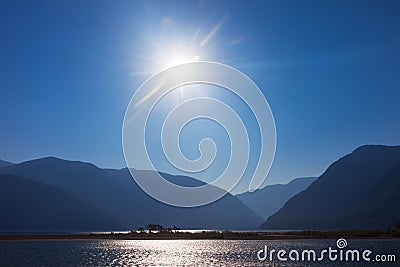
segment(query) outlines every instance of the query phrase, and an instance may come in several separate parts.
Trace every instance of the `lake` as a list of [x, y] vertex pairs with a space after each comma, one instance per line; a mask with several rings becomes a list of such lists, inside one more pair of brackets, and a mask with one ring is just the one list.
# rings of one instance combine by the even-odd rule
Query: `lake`
[[[365, 250], [369, 250], [373, 253], [369, 255], [370, 262], [362, 261], [358, 262], [344, 261], [339, 261], [339, 251], [336, 240], [278, 240], [274, 241], [262, 240], [69, 240], [54, 240], [50, 241], [0, 241], [0, 266], [122, 266], [126, 265], [133, 266], [400, 266], [399, 252], [400, 248], [400, 240], [347, 240], [347, 245], [342, 249], [344, 256], [347, 250], [357, 250], [361, 253]], [[318, 258], [321, 251], [330, 247], [338, 251], [336, 261], [330, 261], [327, 255], [319, 262], [290, 260], [287, 255], [295, 256], [296, 254], [289, 251], [297, 250], [301, 256], [303, 250], [315, 250]], [[272, 250], [284, 250], [287, 261], [279, 261], [275, 252], [272, 262], [258, 260], [257, 253], [263, 250], [259, 257], [264, 255], [265, 246], [267, 246], [268, 256]], [[388, 255], [395, 255], [397, 262], [376, 262], [374, 257], [378, 254], [388, 261]]]

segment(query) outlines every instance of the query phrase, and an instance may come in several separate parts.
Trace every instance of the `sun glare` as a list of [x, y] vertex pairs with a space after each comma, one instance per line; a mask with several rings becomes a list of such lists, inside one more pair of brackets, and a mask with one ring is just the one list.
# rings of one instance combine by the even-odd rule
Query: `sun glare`
[[145, 39], [147, 44], [143, 46], [143, 51], [137, 51], [137, 56], [141, 59], [147, 61], [147, 66], [143, 67], [137, 74], [151, 75], [158, 72], [171, 67], [191, 62], [202, 60], [210, 60], [214, 51], [210, 51], [211, 45], [216, 37], [217, 33], [227, 18], [222, 19], [212, 27], [203, 28], [199, 27], [186, 28], [171, 17], [165, 17], [161, 19], [159, 28], [153, 25], [152, 31], [146, 31]]
[[167, 49], [159, 51], [158, 63], [159, 67], [163, 69], [183, 64], [200, 60], [200, 57], [197, 51], [190, 50], [186, 48], [176, 49], [177, 48], [173, 49]]
[[183, 64], [196, 61], [199, 60], [199, 56], [196, 56], [192, 57], [182, 54], [177, 53], [177, 54], [172, 55], [167, 59], [165, 63], [163, 63], [164, 67], [167, 68]]

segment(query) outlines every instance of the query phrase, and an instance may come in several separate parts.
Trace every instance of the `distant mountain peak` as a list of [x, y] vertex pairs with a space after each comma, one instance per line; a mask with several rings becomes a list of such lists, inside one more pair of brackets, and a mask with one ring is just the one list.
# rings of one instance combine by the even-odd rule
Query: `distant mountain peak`
[[400, 146], [393, 146], [377, 144], [365, 144], [367, 145], [363, 145], [356, 148], [351, 154], [356, 153], [363, 153], [373, 151], [384, 151], [388, 149], [399, 149], [400, 147]]
[[56, 165], [60, 166], [61, 165], [69, 165], [71, 164], [76, 166], [85, 167], [96, 168], [94, 169], [103, 170], [94, 164], [89, 162], [80, 161], [76, 160], [69, 160], [60, 158], [53, 156], [46, 156], [48, 157], [39, 158], [31, 160], [26, 161], [19, 164], [28, 165], [35, 165], [38, 163], [45, 164], [51, 166]]
[[296, 178], [285, 184], [278, 184], [268, 185], [264, 187], [253, 192], [248, 192], [236, 195], [240, 200], [256, 212], [260, 216], [265, 219], [277, 211], [292, 197], [302, 191], [306, 188], [313, 182], [318, 178], [315, 177], [303, 177], [299, 178]]

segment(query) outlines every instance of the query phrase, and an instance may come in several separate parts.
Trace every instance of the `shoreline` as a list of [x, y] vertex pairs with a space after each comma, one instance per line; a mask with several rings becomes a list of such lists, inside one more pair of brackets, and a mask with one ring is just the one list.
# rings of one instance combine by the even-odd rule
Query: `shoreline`
[[400, 232], [391, 230], [387, 231], [348, 230], [350, 231], [306, 231], [284, 232], [242, 232], [220, 231], [206, 231], [194, 233], [190, 232], [158, 232], [154, 233], [138, 232], [133, 231], [129, 233], [101, 233], [69, 234], [45, 234], [41, 233], [35, 234], [0, 234], [0, 241], [18, 241], [41, 240], [45, 241], [56, 240], [291, 240], [324, 239], [336, 239], [340, 238], [353, 239], [400, 239]]

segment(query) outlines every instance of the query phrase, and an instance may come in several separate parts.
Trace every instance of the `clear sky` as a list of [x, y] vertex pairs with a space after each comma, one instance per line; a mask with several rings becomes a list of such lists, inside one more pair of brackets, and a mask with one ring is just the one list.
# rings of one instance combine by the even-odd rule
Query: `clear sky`
[[329, 164], [363, 144], [400, 145], [400, 1], [209, 1], [0, 1], [0, 159], [16, 162], [47, 156], [91, 162], [101, 167], [121, 168], [125, 166], [121, 142], [121, 135], [124, 112], [137, 87], [149, 77], [178, 60], [188, 59], [197, 56], [199, 60], [217, 61], [237, 68], [253, 79], [263, 92], [273, 112], [277, 129], [277, 148], [275, 160], [267, 183], [285, 182], [296, 177], [320, 175]]

